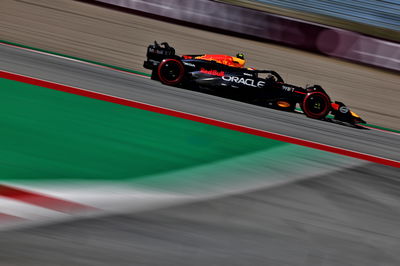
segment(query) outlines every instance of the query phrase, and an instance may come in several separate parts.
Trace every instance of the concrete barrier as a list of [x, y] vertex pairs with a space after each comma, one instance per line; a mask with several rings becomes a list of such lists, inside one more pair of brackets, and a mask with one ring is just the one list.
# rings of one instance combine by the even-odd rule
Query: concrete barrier
[[260, 11], [207, 0], [171, 0], [167, 1], [159, 0], [140, 1], [134, 0], [91, 0], [95, 2], [100, 2], [159, 16], [170, 18], [180, 21], [214, 28], [220, 30], [232, 32], [276, 42], [297, 48], [379, 67], [400, 71], [400, 43], [391, 42], [349, 31], [267, 13]]

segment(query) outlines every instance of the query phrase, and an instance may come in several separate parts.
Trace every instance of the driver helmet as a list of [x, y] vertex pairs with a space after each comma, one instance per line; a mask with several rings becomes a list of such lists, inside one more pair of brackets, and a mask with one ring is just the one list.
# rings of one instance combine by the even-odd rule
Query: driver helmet
[[236, 56], [238, 58], [244, 60], [244, 54], [242, 53], [237, 53]]

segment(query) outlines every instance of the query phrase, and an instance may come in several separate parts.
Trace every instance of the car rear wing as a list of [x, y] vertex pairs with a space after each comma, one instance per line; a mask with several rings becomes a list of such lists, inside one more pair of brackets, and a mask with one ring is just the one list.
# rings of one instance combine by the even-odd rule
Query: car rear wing
[[166, 42], [161, 43], [161, 45], [159, 44], [155, 41], [154, 44], [149, 45], [147, 49], [147, 55], [146, 53], [147, 60], [143, 63], [144, 68], [153, 70], [153, 69], [157, 68], [161, 61], [167, 58], [172, 58], [176, 57], [174, 48], [169, 46], [170, 45]]

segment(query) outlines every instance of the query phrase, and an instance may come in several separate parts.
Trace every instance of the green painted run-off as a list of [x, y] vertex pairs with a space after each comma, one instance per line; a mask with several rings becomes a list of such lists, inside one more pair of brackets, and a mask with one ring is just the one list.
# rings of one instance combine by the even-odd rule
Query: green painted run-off
[[0, 96], [2, 100], [0, 116], [1, 129], [0, 134], [0, 165], [1, 181], [46, 181], [78, 180], [82, 181], [111, 180], [119, 181], [139, 178], [203, 165], [272, 148], [285, 147], [290, 144], [196, 122], [66, 93], [5, 79], [0, 79]]

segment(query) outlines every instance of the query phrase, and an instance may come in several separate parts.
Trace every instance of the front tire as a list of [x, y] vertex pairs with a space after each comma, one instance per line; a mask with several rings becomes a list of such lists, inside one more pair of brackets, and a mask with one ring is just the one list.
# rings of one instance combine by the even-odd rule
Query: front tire
[[330, 101], [329, 97], [325, 93], [317, 91], [316, 92], [312, 92], [307, 94], [304, 99], [301, 105], [301, 107], [306, 116], [311, 118], [318, 119], [323, 119], [329, 113], [330, 109]]
[[164, 84], [172, 86], [176, 86], [183, 82], [185, 71], [185, 70], [183, 65], [181, 61], [177, 59], [166, 59], [161, 62], [158, 67], [157, 72], [159, 80]]

